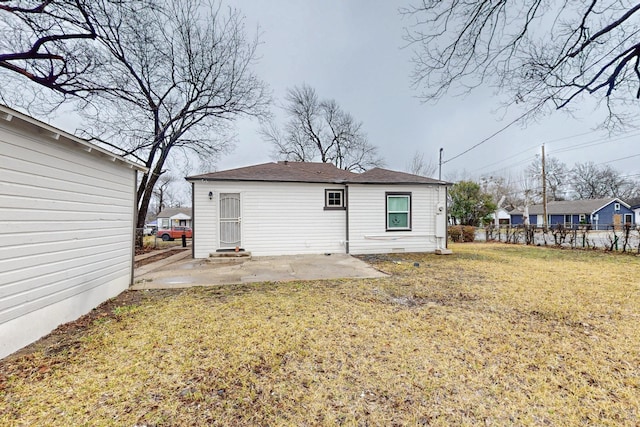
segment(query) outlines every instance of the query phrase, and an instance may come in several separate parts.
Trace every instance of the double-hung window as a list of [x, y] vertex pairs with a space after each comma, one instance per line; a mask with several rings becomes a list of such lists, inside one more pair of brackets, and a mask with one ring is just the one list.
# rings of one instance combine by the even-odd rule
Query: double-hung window
[[386, 231], [396, 231], [411, 230], [411, 193], [386, 193]]

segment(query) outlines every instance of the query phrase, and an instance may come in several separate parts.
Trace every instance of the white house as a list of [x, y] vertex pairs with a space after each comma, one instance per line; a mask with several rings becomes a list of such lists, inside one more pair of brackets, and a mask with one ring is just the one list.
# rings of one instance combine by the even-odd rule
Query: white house
[[137, 172], [143, 168], [81, 139], [4, 106], [0, 106], [0, 225], [3, 229], [0, 244], [0, 358], [5, 356], [36, 340], [61, 324], [76, 319], [104, 301], [119, 294], [132, 283]]
[[188, 177], [193, 186], [193, 224], [194, 228], [193, 251], [195, 258], [205, 258], [216, 252], [236, 249], [249, 251], [257, 256], [268, 255], [335, 253], [359, 254], [395, 252], [446, 252], [446, 203], [447, 183], [429, 178], [378, 168], [359, 174], [339, 169], [329, 163], [293, 162], [279, 162], [258, 165]]
[[159, 229], [163, 229], [171, 228], [176, 226], [180, 226], [191, 227], [191, 213], [192, 209], [190, 208], [165, 208], [157, 215], [156, 220], [156, 224]]
[[640, 223], [640, 198], [629, 200], [628, 203], [630, 205], [630, 209], [634, 212], [635, 218], [634, 224], [639, 225]]

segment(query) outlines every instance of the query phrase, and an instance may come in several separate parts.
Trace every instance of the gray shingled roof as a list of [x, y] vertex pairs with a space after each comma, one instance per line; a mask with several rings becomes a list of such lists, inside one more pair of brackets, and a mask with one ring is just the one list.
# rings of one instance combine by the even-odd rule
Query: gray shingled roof
[[625, 201], [630, 205], [631, 208], [640, 206], [640, 198], [636, 198]]
[[329, 183], [392, 184], [446, 184], [445, 182], [416, 175], [379, 168], [375, 168], [361, 174], [355, 173], [337, 168], [332, 163], [306, 162], [282, 162], [268, 163], [187, 177], [191, 181], [203, 180], [208, 181], [251, 181], [284, 182]]
[[399, 184], [414, 184], [418, 183], [433, 184], [444, 184], [444, 182], [430, 178], [412, 174], [379, 168], [373, 168], [361, 174], [356, 174], [358, 176], [348, 182], [353, 183]]
[[156, 217], [157, 218], [170, 218], [180, 213], [187, 215], [190, 217], [192, 216], [192, 209], [193, 208], [190, 207], [186, 208], [167, 208], [161, 211]]
[[[608, 198], [604, 199], [592, 199], [563, 201], [552, 201], [547, 203], [547, 215], [562, 214], [590, 214], [596, 211], [614, 201], [626, 204], [618, 199], [614, 198]], [[543, 214], [543, 204], [538, 205], [533, 205], [529, 207], [529, 214]]]

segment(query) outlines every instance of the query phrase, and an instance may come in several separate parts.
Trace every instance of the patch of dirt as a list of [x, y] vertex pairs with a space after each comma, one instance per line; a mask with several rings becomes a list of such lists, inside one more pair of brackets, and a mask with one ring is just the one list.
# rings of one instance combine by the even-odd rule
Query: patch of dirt
[[184, 250], [188, 250], [190, 248], [182, 248], [178, 249], [175, 249], [167, 251], [164, 251], [146, 258], [134, 262], [134, 268], [138, 268], [145, 265], [164, 259], [176, 254], [180, 251]]
[[147, 246], [143, 246], [145, 247], [136, 247], [135, 250], [135, 254], [136, 256], [145, 254], [156, 250], [156, 248]]

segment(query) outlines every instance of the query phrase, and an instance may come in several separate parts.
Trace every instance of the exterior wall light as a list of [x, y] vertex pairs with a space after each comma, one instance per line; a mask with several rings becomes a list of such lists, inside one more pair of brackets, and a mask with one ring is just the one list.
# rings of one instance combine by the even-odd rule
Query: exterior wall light
[[213, 198], [213, 193], [211, 190], [208, 194], [209, 200], [212, 200]]

